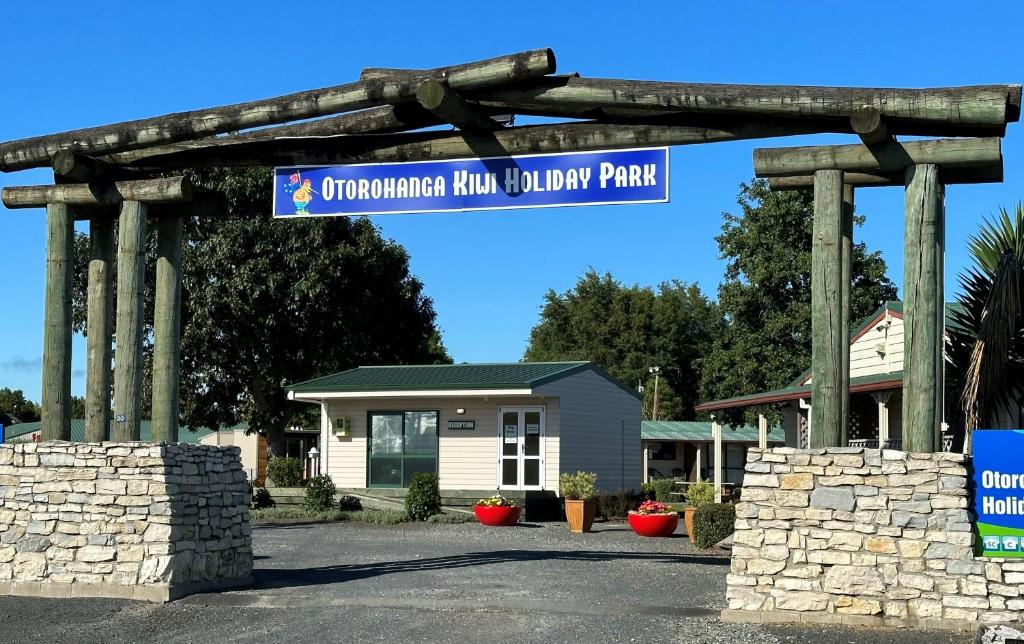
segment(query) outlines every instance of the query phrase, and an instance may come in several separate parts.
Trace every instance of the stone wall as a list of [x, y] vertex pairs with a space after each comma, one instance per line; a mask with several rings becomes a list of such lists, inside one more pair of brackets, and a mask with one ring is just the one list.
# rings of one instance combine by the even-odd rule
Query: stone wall
[[900, 451], [839, 448], [808, 450], [779, 448], [750, 451], [737, 516], [724, 619], [735, 621], [790, 621], [967, 629], [982, 623], [1018, 622], [1024, 615], [1024, 561], [974, 557], [973, 516], [969, 510], [968, 461], [959, 453], [914, 454]]
[[249, 518], [249, 486], [241, 465], [238, 448], [187, 444], [46, 442], [0, 445], [0, 594], [70, 597], [101, 596], [163, 601], [201, 590], [251, 583], [252, 557]]

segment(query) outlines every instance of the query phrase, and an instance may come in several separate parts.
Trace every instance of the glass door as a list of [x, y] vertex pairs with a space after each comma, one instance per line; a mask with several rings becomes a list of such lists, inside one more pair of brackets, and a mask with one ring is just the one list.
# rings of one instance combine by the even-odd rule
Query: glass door
[[544, 480], [544, 453], [545, 415], [543, 407], [526, 407], [522, 408], [500, 408], [499, 413], [499, 460], [498, 489], [538, 490], [543, 488]]

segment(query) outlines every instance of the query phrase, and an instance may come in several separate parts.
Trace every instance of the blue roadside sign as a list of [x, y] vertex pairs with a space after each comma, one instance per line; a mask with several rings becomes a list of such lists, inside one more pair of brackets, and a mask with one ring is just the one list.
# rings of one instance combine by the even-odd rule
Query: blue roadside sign
[[640, 149], [531, 155], [418, 162], [359, 164], [319, 167], [278, 167], [274, 172], [273, 215], [279, 218], [340, 215], [362, 215], [485, 210], [635, 203], [669, 202], [668, 148]]
[[986, 556], [1005, 557], [1024, 557], [1024, 430], [978, 430], [972, 433], [975, 495], [976, 529], [982, 554]]

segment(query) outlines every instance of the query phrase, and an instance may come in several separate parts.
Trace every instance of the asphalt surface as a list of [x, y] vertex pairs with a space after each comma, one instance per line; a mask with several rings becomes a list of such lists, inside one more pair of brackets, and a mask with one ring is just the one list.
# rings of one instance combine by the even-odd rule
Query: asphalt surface
[[722, 623], [717, 616], [723, 605], [728, 559], [697, 552], [684, 537], [644, 540], [622, 525], [596, 525], [593, 534], [570, 535], [563, 524], [535, 524], [489, 529], [475, 524], [441, 526], [414, 524], [392, 526], [340, 523], [258, 526], [254, 531], [256, 586], [240, 591], [197, 595], [164, 605], [102, 599], [54, 600], [0, 596], [0, 642], [337, 642], [671, 642], [761, 644], [804, 642], [934, 644], [971, 642], [970, 635], [925, 631], [737, 625]]

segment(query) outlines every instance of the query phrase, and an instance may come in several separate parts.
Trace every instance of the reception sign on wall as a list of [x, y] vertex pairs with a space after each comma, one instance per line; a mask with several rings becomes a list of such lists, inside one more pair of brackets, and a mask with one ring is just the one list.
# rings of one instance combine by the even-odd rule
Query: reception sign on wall
[[439, 161], [344, 165], [325, 167], [275, 167], [273, 214], [280, 218], [311, 216], [386, 214], [550, 207], [563, 206], [668, 202], [668, 148], [641, 149], [464, 159]]
[[986, 556], [1009, 557], [1024, 557], [1024, 430], [981, 430], [973, 432], [975, 498], [976, 526], [982, 554]]

